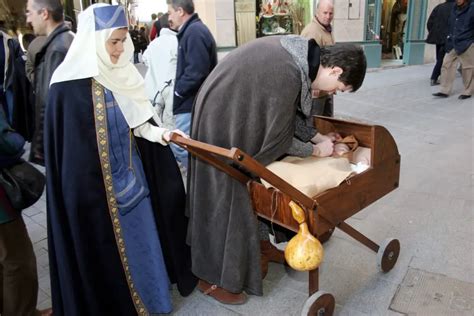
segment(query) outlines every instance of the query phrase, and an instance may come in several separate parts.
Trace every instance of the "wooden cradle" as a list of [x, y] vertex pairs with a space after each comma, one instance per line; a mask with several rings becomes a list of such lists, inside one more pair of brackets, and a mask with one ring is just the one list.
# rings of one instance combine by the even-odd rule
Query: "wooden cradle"
[[[398, 187], [400, 167], [400, 157], [395, 141], [389, 132], [383, 127], [323, 117], [314, 117], [314, 123], [319, 132], [323, 134], [337, 130], [342, 136], [354, 135], [361, 146], [371, 148], [371, 166], [362, 173], [352, 176], [337, 187], [330, 189], [311, 198], [302, 193], [241, 150], [237, 148], [227, 149], [184, 138], [176, 134], [171, 135], [172, 142], [185, 147], [190, 153], [219, 169], [247, 186], [255, 212], [259, 216], [293, 231], [297, 232], [299, 227], [297, 222], [293, 219], [289, 205], [290, 200], [297, 202], [304, 210], [310, 232], [322, 242], [327, 241], [336, 227], [377, 253], [377, 263], [382, 271], [387, 272], [391, 270], [397, 261], [401, 245], [397, 239], [387, 239], [380, 246], [343, 221]], [[309, 296], [302, 309], [302, 315], [332, 315], [335, 307], [334, 297], [330, 294], [319, 290], [318, 277], [318, 269], [309, 271]], [[260, 177], [275, 187], [266, 189], [259, 181]], [[232, 166], [238, 166], [252, 174], [254, 178]]]

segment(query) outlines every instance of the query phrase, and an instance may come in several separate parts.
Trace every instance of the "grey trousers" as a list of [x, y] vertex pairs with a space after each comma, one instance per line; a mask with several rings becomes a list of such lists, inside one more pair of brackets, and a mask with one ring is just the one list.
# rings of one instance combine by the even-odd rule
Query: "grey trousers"
[[38, 283], [36, 261], [31, 241], [29, 237], [22, 216], [8, 223], [0, 224], [0, 314], [3, 316], [26, 316], [35, 315], [36, 309], [38, 290]]

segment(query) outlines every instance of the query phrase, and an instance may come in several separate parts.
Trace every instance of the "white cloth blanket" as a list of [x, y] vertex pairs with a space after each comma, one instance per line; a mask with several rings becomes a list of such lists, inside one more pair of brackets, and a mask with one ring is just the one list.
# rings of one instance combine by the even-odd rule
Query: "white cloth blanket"
[[[280, 161], [276, 161], [265, 167], [303, 193], [312, 198], [320, 193], [332, 188], [336, 187], [348, 177], [353, 174], [351, 166], [347, 158], [319, 157], [308, 157], [304, 158], [289, 156]], [[272, 187], [271, 185], [262, 179], [263, 185], [267, 188]]]

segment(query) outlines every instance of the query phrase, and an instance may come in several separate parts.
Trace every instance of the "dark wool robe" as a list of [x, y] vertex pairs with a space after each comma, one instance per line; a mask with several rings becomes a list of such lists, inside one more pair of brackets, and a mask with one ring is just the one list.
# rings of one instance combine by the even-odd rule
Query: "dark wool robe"
[[[201, 87], [194, 107], [191, 137], [196, 140], [227, 148], [238, 147], [265, 165], [277, 159], [286, 153], [292, 143], [295, 125], [295, 112], [300, 103], [302, 84], [302, 72], [288, 51], [282, 47], [280, 35], [255, 40], [231, 52], [220, 62]], [[247, 188], [238, 181], [204, 162], [192, 157], [190, 161], [189, 180], [189, 213], [188, 242], [191, 246], [193, 273], [200, 278], [233, 292], [245, 291], [251, 294], [262, 295], [259, 240], [257, 230], [257, 219], [252, 209]]]
[[[78, 315], [137, 315], [133, 304], [115, 239], [107, 201], [98, 150], [92, 98], [91, 79], [83, 79], [52, 84], [49, 94], [49, 100], [45, 115], [45, 150], [47, 178], [48, 238], [52, 299], [54, 314], [71, 316]], [[194, 286], [195, 278], [189, 272], [189, 249], [185, 244], [186, 221], [179, 222], [184, 218], [184, 192], [178, 167], [169, 147], [136, 138], [142, 157], [143, 167], [146, 174], [165, 261], [170, 278], [178, 283], [178, 289], [188, 295]], [[146, 159], [155, 156], [156, 164], [152, 169]], [[77, 302], [76, 306], [67, 305], [70, 301]]]

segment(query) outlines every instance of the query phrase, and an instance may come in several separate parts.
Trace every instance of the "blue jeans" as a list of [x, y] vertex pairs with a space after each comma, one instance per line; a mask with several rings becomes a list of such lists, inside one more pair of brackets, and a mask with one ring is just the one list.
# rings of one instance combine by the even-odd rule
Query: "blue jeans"
[[[175, 127], [180, 130], [189, 135], [190, 133], [191, 113], [183, 113], [175, 115]], [[181, 163], [187, 170], [188, 168], [188, 151], [179, 146], [174, 144], [170, 144], [172, 150], [175, 156], [177, 161]]]

